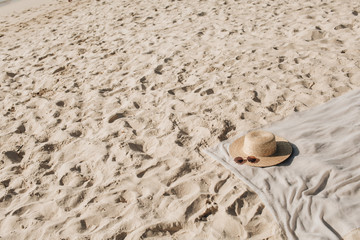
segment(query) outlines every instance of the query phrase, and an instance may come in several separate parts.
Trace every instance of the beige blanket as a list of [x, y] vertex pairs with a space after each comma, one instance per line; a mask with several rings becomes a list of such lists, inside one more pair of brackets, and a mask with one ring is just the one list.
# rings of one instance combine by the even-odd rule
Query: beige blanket
[[228, 152], [228, 146], [235, 139], [220, 143], [217, 147], [205, 151], [211, 156], [222, 164], [257, 192], [282, 227], [289, 239], [340, 239], [348, 233], [360, 226], [360, 91], [356, 90], [332, 100], [327, 103], [304, 112], [298, 113], [265, 129], [286, 138], [293, 144], [293, 156], [280, 165], [266, 168], [255, 168], [234, 163]]

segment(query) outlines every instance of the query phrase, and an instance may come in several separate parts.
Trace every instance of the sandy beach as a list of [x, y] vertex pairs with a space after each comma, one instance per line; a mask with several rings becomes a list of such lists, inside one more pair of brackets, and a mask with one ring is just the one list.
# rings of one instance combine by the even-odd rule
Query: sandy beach
[[297, 3], [281, 0], [269, 2], [261, 1], [172, 0], [132, 1], [72, 0], [40, 5], [20, 13], [0, 15], [0, 239], [207, 239], [287, 239], [280, 227], [256, 194], [229, 171], [201, 151], [206, 148], [248, 130], [262, 127], [330, 100], [360, 86], [360, 3], [352, 0], [336, 1], [309, 0]]

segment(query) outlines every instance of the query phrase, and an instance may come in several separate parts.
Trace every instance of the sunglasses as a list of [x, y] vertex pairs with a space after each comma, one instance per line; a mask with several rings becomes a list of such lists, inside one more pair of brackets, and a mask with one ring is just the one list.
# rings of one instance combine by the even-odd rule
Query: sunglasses
[[257, 158], [254, 156], [249, 156], [245, 159], [241, 157], [238, 157], [234, 158], [234, 161], [238, 164], [243, 164], [247, 161], [249, 161], [251, 163], [256, 163], [260, 161], [261, 160]]

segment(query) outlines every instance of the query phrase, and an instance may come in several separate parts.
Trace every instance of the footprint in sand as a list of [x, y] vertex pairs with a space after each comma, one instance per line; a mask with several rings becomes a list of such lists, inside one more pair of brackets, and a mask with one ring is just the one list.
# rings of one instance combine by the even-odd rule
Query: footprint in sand
[[174, 234], [183, 228], [181, 224], [177, 222], [173, 222], [175, 223], [161, 223], [154, 225], [156, 226], [148, 227], [141, 236], [141, 239], [152, 237], [160, 237], [166, 235], [170, 235], [170, 236]]

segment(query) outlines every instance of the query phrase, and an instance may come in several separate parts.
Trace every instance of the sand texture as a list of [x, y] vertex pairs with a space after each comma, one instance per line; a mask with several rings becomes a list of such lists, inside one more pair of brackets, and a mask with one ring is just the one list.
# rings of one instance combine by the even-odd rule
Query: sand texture
[[0, 18], [0, 235], [3, 239], [267, 239], [286, 239], [273, 217], [255, 193], [222, 166], [203, 154], [201, 150], [234, 136], [239, 132], [261, 127], [290, 115], [294, 112], [308, 109], [360, 86], [360, 30], [359, 21], [360, 3], [356, 1], [274, 1], [167, 1], [145, 1], [127, 0], [119, 1], [73, 0], [72, 2], [60, 1], [50, 7], [42, 7], [16, 15]]

